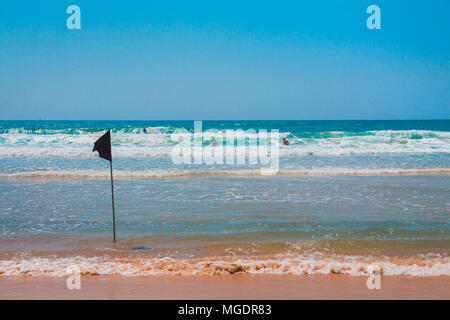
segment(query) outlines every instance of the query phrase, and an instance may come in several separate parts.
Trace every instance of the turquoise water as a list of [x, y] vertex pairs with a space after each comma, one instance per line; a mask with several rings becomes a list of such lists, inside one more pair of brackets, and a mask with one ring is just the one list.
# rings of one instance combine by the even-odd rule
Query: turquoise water
[[[292, 145], [280, 147], [280, 170], [325, 170], [325, 174], [333, 170], [339, 172], [343, 169], [354, 169], [359, 173], [366, 169], [391, 169], [450, 168], [450, 120], [440, 121], [203, 121], [203, 130], [217, 129], [219, 133], [228, 129], [235, 130], [240, 129], [245, 130], [278, 129], [281, 137], [286, 137]], [[115, 167], [118, 171], [125, 170], [135, 171], [139, 174], [146, 170], [155, 175], [166, 175], [171, 173], [190, 172], [209, 170], [235, 170], [254, 169], [258, 166], [244, 165], [190, 165], [186, 166], [174, 165], [170, 157], [172, 149], [179, 143], [173, 135], [176, 129], [184, 128], [192, 133], [194, 124], [192, 121], [0, 121], [0, 174], [11, 174], [24, 172], [69, 171], [72, 175], [79, 171], [104, 169], [104, 163], [98, 160], [96, 154], [91, 152], [93, 143], [105, 130], [112, 129], [113, 154]], [[205, 146], [211, 145], [214, 135], [207, 135], [201, 143]], [[243, 141], [242, 137], [235, 140]]]
[[[176, 165], [169, 155], [178, 142], [171, 135], [178, 127], [193, 132], [193, 121], [1, 121], [0, 128], [0, 271], [7, 275], [37, 273], [61, 274], [63, 267], [76, 260], [99, 273], [128, 274], [123, 264], [114, 259], [145, 259], [133, 268], [133, 274], [159, 273], [154, 266], [164, 264], [161, 273], [169, 273], [181, 263], [187, 263], [186, 273], [204, 273], [209, 269], [202, 264], [240, 263], [252, 272], [290, 273], [319, 272], [326, 273], [337, 265], [343, 273], [360, 274], [360, 267], [374, 261], [382, 264], [388, 274], [450, 275], [449, 249], [450, 245], [450, 121], [203, 121], [203, 129], [244, 129], [275, 129], [292, 144], [280, 147], [279, 173], [273, 176], [260, 176], [257, 164]], [[106, 130], [111, 128], [112, 132], [118, 243], [111, 243], [111, 205], [108, 162], [99, 158], [92, 150], [93, 143]], [[268, 261], [275, 261], [280, 267], [255, 267]], [[210, 146], [213, 136], [209, 135], [201, 143]], [[111, 260], [120, 268], [111, 271]]]

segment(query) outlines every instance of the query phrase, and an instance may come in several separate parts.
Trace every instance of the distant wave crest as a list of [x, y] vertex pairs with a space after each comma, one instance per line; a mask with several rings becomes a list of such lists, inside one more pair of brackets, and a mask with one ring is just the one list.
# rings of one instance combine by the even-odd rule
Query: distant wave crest
[[[450, 131], [404, 130], [380, 130], [378, 131], [351, 132], [341, 131], [311, 132], [294, 133], [288, 132], [280, 132], [280, 137], [287, 137], [291, 144], [287, 147], [281, 147], [280, 156], [335, 156], [377, 154], [429, 154], [450, 153]], [[105, 129], [50, 129], [28, 128], [0, 129], [0, 157], [57, 157], [80, 158], [92, 158], [96, 155], [91, 152], [93, 143]], [[152, 157], [169, 157], [173, 147], [179, 143], [181, 134], [174, 133], [176, 127], [147, 127], [145, 134], [142, 128], [133, 127], [113, 129], [113, 153], [115, 157], [129, 158]], [[204, 134], [203, 143], [208, 146], [214, 137], [213, 133], [209, 132]], [[242, 146], [236, 148], [238, 154], [245, 153], [246, 147]], [[245, 140], [246, 135], [241, 133], [237, 135], [237, 139]], [[257, 137], [251, 133], [252, 138]], [[189, 132], [193, 130], [184, 129]]]

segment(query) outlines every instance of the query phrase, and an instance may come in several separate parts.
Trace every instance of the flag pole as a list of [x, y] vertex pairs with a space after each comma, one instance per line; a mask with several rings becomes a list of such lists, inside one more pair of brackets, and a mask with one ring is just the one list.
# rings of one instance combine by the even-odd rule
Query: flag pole
[[99, 157], [106, 160], [110, 161], [111, 188], [112, 200], [112, 205], [113, 225], [113, 241], [115, 242], [116, 239], [115, 234], [115, 215], [114, 198], [113, 175], [112, 163], [111, 144], [111, 130], [109, 130], [95, 142], [92, 152], [98, 151]]
[[116, 238], [115, 233], [115, 214], [114, 199], [114, 195], [113, 178], [112, 162], [112, 158], [110, 161], [110, 168], [111, 180], [111, 184], [112, 202], [112, 207], [113, 225], [113, 240], [115, 243]]

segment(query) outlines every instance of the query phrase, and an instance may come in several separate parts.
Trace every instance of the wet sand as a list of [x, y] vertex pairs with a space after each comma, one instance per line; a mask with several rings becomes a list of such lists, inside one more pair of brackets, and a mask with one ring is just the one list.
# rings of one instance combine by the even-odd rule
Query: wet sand
[[358, 277], [342, 275], [307, 275], [303, 276], [287, 275], [246, 275], [218, 276], [157, 276], [135, 277], [111, 276], [93, 276], [81, 277], [81, 290], [69, 290], [66, 286], [66, 278], [34, 277], [23, 278], [15, 277], [0, 277], [0, 299], [176, 299], [181, 300], [188, 299], [450, 299], [450, 276], [430, 277], [388, 276], [381, 276], [381, 289], [368, 290], [366, 285], [367, 277]]

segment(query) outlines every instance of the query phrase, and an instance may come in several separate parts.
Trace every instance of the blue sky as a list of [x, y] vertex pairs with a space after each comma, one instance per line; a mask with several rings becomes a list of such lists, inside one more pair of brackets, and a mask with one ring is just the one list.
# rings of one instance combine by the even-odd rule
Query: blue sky
[[[419, 1], [340, 0], [328, 1], [96, 1], [3, 1], [0, 6], [0, 119], [146, 119], [150, 120], [217, 119], [450, 119], [450, 0]], [[81, 30], [68, 30], [66, 26], [66, 7], [76, 3], [81, 9]], [[366, 26], [366, 7], [376, 3], [381, 9], [381, 30], [368, 30]]]

